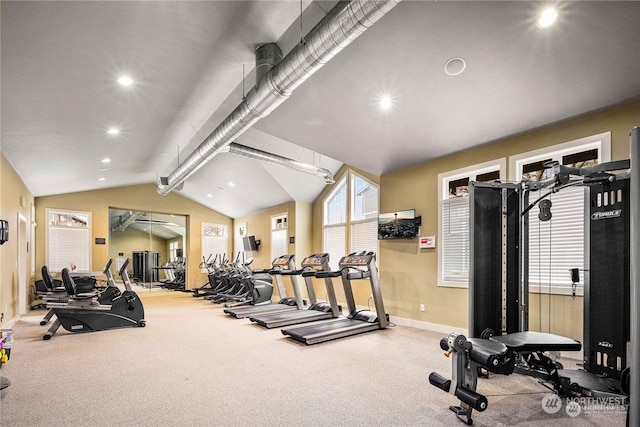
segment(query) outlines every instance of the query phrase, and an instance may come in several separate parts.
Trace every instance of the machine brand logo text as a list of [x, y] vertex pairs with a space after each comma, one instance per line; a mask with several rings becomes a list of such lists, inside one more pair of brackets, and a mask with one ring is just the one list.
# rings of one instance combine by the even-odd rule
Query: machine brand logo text
[[614, 346], [613, 344], [606, 341], [602, 341], [598, 343], [599, 346], [607, 348], [613, 348]]
[[616, 218], [621, 216], [622, 211], [621, 209], [617, 209], [617, 210], [598, 212], [596, 212], [591, 215], [591, 219], [593, 220], [597, 220], [611, 218]]

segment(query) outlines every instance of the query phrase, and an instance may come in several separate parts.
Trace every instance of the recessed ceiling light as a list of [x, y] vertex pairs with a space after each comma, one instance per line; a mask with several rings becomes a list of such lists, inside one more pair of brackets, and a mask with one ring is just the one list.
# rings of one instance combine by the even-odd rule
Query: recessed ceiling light
[[228, 185], [231, 187], [235, 187], [235, 184], [233, 182], [229, 182]]
[[466, 68], [466, 62], [463, 58], [459, 57], [453, 57], [446, 61], [444, 68], [446, 74], [450, 76], [456, 76], [461, 74]]
[[557, 19], [558, 13], [556, 9], [552, 7], [547, 7], [549, 8], [544, 9], [539, 16], [536, 21], [538, 28], [547, 28], [551, 26]]
[[393, 102], [391, 97], [387, 95], [385, 95], [380, 98], [379, 103], [379, 107], [383, 110], [388, 110], [392, 108]]
[[209, 198], [213, 198], [214, 197], [210, 194], [207, 194], [208, 199]]
[[110, 168], [106, 167], [102, 168], [97, 169], [101, 172], [105, 172], [110, 170]]
[[133, 85], [134, 81], [132, 78], [127, 75], [122, 75], [117, 80], [120, 85], [127, 87]]
[[104, 181], [107, 179], [103, 177], [100, 178], [98, 178], [98, 181]]
[[107, 133], [112, 135], [116, 135], [120, 133], [120, 130], [117, 128], [112, 128], [108, 129]]
[[111, 161], [111, 159], [109, 158], [105, 158], [101, 160], [101, 163], [110, 163]]

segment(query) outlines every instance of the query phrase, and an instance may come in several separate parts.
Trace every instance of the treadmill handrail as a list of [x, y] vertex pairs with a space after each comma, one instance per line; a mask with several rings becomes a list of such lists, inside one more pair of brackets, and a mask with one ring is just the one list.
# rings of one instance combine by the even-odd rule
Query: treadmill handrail
[[343, 269], [339, 269], [341, 270], [331, 271], [316, 271], [315, 273], [315, 277], [318, 278], [329, 278], [340, 277], [342, 274]]
[[298, 269], [296, 270], [281, 270], [279, 274], [284, 275], [289, 275], [287, 276], [296, 275], [300, 275], [302, 274], [304, 270], [302, 269]]

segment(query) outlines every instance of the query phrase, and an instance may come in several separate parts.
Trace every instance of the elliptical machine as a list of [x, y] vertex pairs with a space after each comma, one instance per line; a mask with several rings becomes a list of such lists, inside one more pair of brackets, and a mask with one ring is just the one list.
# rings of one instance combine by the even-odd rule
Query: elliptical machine
[[[137, 294], [132, 290], [130, 280], [126, 269], [130, 261], [128, 257], [119, 271], [125, 287], [124, 291], [106, 304], [100, 301], [98, 293], [79, 293], [67, 267], [62, 270], [62, 281], [69, 298], [67, 302], [49, 302], [46, 307], [52, 309], [57, 319], [42, 339], [47, 340], [51, 338], [60, 325], [69, 332], [91, 332], [126, 327], [143, 327], [147, 324], [144, 319], [144, 308]], [[105, 273], [110, 281], [114, 283], [110, 271], [106, 268]]]

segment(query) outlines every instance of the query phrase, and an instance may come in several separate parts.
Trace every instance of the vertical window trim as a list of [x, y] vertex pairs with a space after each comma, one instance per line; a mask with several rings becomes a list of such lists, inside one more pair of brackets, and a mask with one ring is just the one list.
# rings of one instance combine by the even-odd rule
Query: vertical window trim
[[507, 157], [501, 158], [442, 173], [438, 174], [438, 229], [440, 244], [437, 249], [438, 259], [437, 283], [438, 287], [468, 288], [468, 280], [466, 282], [457, 282], [445, 281], [443, 278], [444, 273], [443, 268], [443, 263], [444, 259], [443, 254], [444, 239], [443, 226], [443, 213], [442, 215], [443, 206], [449, 198], [449, 182], [455, 180], [468, 177], [472, 180], [471, 175], [475, 178], [479, 174], [486, 173], [496, 169], [500, 171], [500, 180], [504, 181], [507, 175], [506, 171]]

